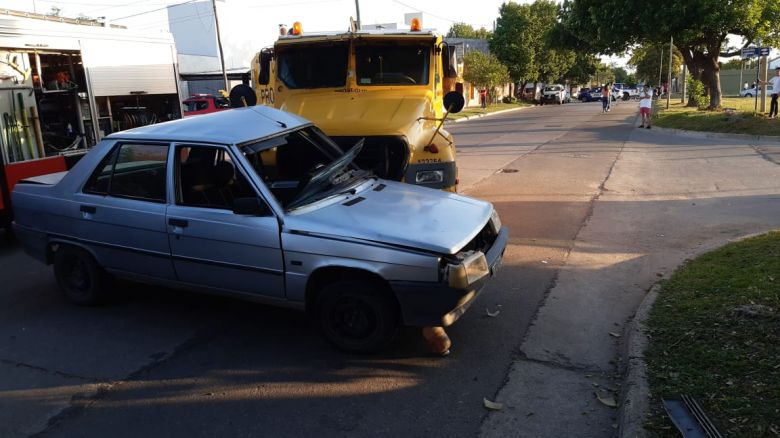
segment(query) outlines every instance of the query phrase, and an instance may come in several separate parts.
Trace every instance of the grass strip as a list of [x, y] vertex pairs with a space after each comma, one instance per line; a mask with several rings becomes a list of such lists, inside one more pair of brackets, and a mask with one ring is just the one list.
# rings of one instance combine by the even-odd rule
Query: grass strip
[[[660, 398], [685, 394], [695, 397], [725, 437], [780, 437], [780, 230], [732, 243], [687, 262], [664, 284], [648, 320], [650, 343], [646, 355], [651, 393], [651, 414], [645, 426], [652, 437], [679, 437], [678, 433], [662, 409]], [[750, 311], [756, 311], [757, 315], [749, 316]]]
[[746, 134], [768, 136], [780, 136], [780, 118], [770, 119], [765, 114], [753, 114], [755, 100], [748, 98], [723, 98], [722, 103], [723, 110], [710, 111], [687, 107], [678, 98], [671, 101], [670, 108], [666, 110], [666, 100], [662, 99], [656, 102], [656, 112], [654, 125], [662, 127], [694, 131]]

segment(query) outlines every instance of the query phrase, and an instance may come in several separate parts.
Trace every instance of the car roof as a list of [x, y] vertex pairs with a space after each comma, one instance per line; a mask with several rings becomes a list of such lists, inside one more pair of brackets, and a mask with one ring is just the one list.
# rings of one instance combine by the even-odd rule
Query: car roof
[[277, 133], [312, 124], [309, 121], [299, 116], [261, 105], [250, 107], [238, 108], [150, 125], [114, 133], [105, 138], [110, 139], [155, 140], [183, 142], [201, 142], [227, 144], [239, 144], [271, 136]]

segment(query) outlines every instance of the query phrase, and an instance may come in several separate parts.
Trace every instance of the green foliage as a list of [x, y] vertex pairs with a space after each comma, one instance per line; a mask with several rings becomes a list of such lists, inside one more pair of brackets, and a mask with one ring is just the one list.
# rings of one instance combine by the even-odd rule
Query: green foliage
[[[720, 84], [717, 67], [728, 34], [743, 36], [748, 43], [762, 37], [762, 45], [777, 46], [780, 40], [780, 2], [773, 0], [660, 0], [650, 3], [645, 0], [564, 0], [560, 23], [562, 34], [572, 42], [571, 47], [584, 48], [595, 52], [610, 53], [622, 52], [637, 45], [664, 44], [673, 36], [675, 45], [679, 48], [692, 76], [703, 81], [710, 94], [712, 105], [717, 106], [721, 98]], [[734, 56], [730, 53], [723, 56]]]
[[615, 82], [615, 74], [613, 69], [609, 66], [603, 63], [599, 62], [595, 72], [591, 77], [589, 81], [591, 84], [595, 84], [599, 86], [604, 85], [608, 83]]
[[492, 36], [492, 33], [483, 27], [479, 29], [474, 29], [474, 27], [469, 24], [461, 22], [458, 22], [453, 24], [446, 35], [446, 37], [451, 38], [481, 39], [489, 40]]
[[689, 95], [690, 102], [693, 102], [697, 107], [701, 109], [706, 108], [709, 104], [709, 98], [707, 94], [703, 83], [699, 81], [692, 77], [688, 77], [687, 82], [687, 91]]
[[504, 96], [502, 100], [503, 103], [508, 104], [512, 104], [517, 103], [517, 98], [513, 96]]
[[739, 58], [733, 58], [726, 62], [721, 64], [721, 70], [733, 70], [748, 69], [752, 69], [756, 68], [757, 64], [757, 58], [752, 58], [743, 60]]
[[[661, 74], [660, 78], [662, 83], [667, 82], [669, 69], [669, 43], [665, 44], [647, 44], [637, 47], [633, 52], [628, 64], [636, 69], [636, 76], [640, 81], [651, 84], [657, 84], [659, 79], [659, 71]], [[675, 48], [672, 59], [672, 77], [676, 76], [680, 70], [683, 62], [682, 54]]]
[[500, 7], [495, 32], [490, 41], [490, 49], [508, 68], [512, 79], [523, 83], [540, 81], [553, 82], [561, 79], [575, 62], [574, 51], [559, 48], [553, 45], [552, 33], [557, 21], [559, 10], [558, 4], [551, 0], [536, 0], [530, 4], [505, 3]]
[[464, 58], [464, 79], [477, 87], [486, 89], [491, 93], [496, 87], [510, 81], [508, 69], [493, 54], [474, 51], [466, 54]]
[[634, 75], [629, 73], [625, 68], [619, 67], [612, 67], [612, 71], [614, 76], [614, 82], [628, 84], [632, 84], [636, 83], [636, 79]]
[[565, 78], [576, 84], [589, 84], [593, 75], [595, 74], [600, 64], [599, 60], [596, 56], [582, 53], [576, 53], [574, 62], [567, 72], [564, 75]]

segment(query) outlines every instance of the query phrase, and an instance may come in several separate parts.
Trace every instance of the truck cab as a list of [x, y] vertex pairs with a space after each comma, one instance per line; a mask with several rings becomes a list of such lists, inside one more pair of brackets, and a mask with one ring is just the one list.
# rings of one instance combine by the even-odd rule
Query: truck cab
[[419, 22], [409, 30], [359, 30], [354, 28], [348, 32], [324, 32], [309, 34], [303, 32], [300, 23], [295, 23], [289, 34], [281, 35], [275, 44], [257, 54], [252, 64], [252, 71], [258, 103], [300, 115], [314, 122], [345, 151], [364, 138], [365, 144], [355, 163], [380, 177], [455, 192], [457, 185], [456, 148], [451, 134], [441, 127], [446, 113], [444, 95], [449, 92], [450, 112], [458, 112], [463, 106], [462, 83], [459, 88], [455, 48], [443, 42], [442, 36], [433, 31], [420, 29]]

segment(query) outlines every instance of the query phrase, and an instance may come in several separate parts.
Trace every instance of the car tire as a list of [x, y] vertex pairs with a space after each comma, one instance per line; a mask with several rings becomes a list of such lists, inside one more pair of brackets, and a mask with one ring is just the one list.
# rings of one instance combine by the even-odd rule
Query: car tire
[[753, 97], [751, 93], [747, 93], [743, 96], [746, 98], [750, 98]]
[[326, 285], [318, 294], [315, 313], [319, 327], [326, 339], [338, 349], [351, 353], [370, 353], [383, 349], [394, 339], [399, 327], [399, 318], [396, 304], [389, 295], [372, 282], [357, 280], [343, 280]]
[[102, 303], [104, 296], [104, 292], [109, 280], [108, 274], [99, 266], [91, 254], [82, 249], [67, 245], [61, 245], [54, 254], [53, 264], [55, 276], [58, 284], [66, 299], [77, 305], [86, 306], [93, 306]]

